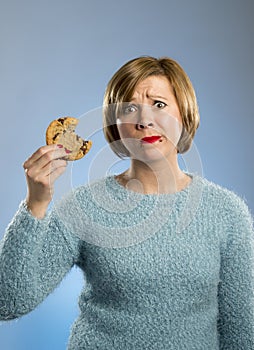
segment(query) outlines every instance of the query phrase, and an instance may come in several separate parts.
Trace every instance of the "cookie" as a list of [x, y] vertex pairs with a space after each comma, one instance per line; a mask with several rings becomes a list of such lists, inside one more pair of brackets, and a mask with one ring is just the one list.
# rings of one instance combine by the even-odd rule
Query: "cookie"
[[80, 159], [86, 155], [90, 149], [92, 145], [92, 141], [88, 141], [84, 140], [79, 136], [75, 133], [75, 129], [79, 121], [77, 118], [66, 116], [68, 117], [62, 117], [52, 121], [49, 125], [46, 131], [46, 145], [55, 144], [59, 144], [61, 145], [71, 152], [71, 153], [66, 156], [66, 160], [76, 160]]

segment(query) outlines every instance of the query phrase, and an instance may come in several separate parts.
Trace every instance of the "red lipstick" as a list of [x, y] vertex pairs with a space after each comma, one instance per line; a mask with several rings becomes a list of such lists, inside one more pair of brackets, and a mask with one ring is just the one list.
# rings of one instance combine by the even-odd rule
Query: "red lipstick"
[[141, 141], [149, 143], [153, 143], [157, 141], [162, 137], [160, 136], [148, 136], [141, 139], [143, 140]]

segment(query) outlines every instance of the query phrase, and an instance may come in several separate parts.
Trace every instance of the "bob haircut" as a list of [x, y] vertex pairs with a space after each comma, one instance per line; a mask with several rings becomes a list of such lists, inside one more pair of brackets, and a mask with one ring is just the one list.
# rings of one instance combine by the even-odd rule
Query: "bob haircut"
[[157, 58], [149, 56], [142, 56], [131, 60], [125, 64], [113, 75], [106, 88], [103, 104], [103, 128], [105, 137], [113, 151], [121, 158], [130, 156], [129, 152], [121, 141], [116, 122], [118, 114], [118, 108], [120, 104], [130, 101], [133, 95], [135, 89], [138, 83], [151, 76], [161, 76], [166, 77], [171, 85], [178, 105], [182, 120], [183, 127], [180, 139], [177, 145], [177, 153], [185, 153], [190, 147], [196, 131], [199, 125], [200, 120], [196, 95], [190, 79], [180, 65], [172, 59], [167, 57]]

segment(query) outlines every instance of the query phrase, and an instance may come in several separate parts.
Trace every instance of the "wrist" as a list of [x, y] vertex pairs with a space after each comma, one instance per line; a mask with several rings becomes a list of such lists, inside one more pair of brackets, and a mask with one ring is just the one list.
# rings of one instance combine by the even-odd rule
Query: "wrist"
[[25, 202], [26, 208], [32, 216], [36, 217], [38, 219], [43, 219], [45, 216], [48, 208], [49, 202], [40, 202], [32, 201], [28, 199], [26, 199]]

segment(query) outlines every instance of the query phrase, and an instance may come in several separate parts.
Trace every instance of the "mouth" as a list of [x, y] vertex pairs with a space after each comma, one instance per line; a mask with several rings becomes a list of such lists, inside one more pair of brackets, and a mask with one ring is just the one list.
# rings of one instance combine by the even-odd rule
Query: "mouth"
[[141, 139], [141, 142], [148, 143], [155, 143], [155, 142], [160, 140], [161, 138], [161, 136], [157, 135], [153, 136], [148, 136]]

